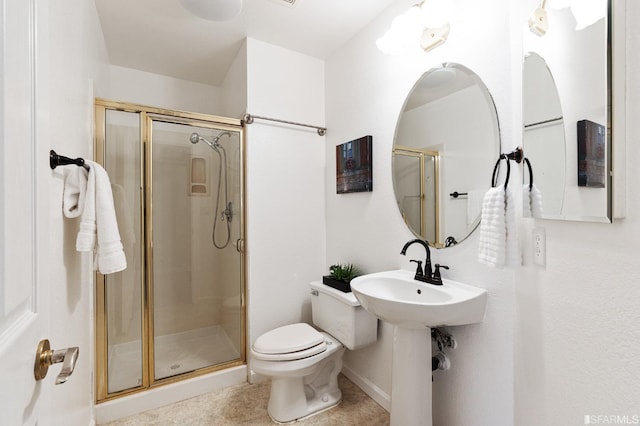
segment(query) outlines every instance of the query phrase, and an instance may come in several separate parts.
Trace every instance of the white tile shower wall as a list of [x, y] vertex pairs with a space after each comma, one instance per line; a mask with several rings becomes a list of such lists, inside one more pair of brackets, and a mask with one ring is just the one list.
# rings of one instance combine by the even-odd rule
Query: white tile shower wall
[[[408, 260], [425, 256], [420, 247], [412, 247], [406, 258], [398, 254], [402, 245], [412, 237], [404, 224], [396, 206], [391, 177], [391, 150], [398, 116], [408, 93], [422, 73], [444, 62], [459, 62], [474, 71], [486, 84], [496, 104], [500, 122], [503, 150], [518, 144], [519, 132], [515, 132], [511, 118], [514, 107], [512, 82], [514, 72], [509, 25], [490, 25], [486, 23], [510, 23], [510, 3], [504, 0], [499, 7], [486, 7], [480, 3], [468, 0], [456, 2], [451, 34], [447, 43], [426, 54], [403, 56], [387, 56], [377, 50], [375, 42], [386, 30], [394, 17], [415, 2], [404, 0], [396, 2], [326, 62], [326, 95], [328, 135], [326, 154], [327, 263], [350, 261], [358, 264], [367, 272], [396, 268], [410, 269]], [[483, 324], [451, 328], [459, 344], [456, 350], [449, 351], [453, 367], [434, 381], [434, 424], [476, 424], [513, 425], [513, 300], [514, 272], [510, 270], [489, 270], [476, 262], [477, 234], [459, 246], [431, 252], [435, 261], [451, 266], [448, 277], [486, 288], [489, 294], [487, 313]], [[335, 194], [335, 145], [367, 134], [373, 135], [373, 192], [341, 195]], [[346, 354], [345, 365], [355, 374], [381, 389], [381, 394], [390, 393], [393, 329], [382, 322], [378, 342], [371, 347]], [[489, 181], [491, 170], [486, 170]]]
[[[323, 272], [325, 261], [325, 238], [324, 183], [325, 163], [324, 152], [326, 140], [314, 131], [256, 120], [255, 124], [247, 125], [247, 213], [249, 324], [248, 344], [252, 343], [258, 335], [278, 326], [303, 320], [311, 321], [308, 282], [319, 279]], [[320, 60], [252, 39], [247, 39], [248, 112], [252, 114], [319, 125], [324, 125], [324, 64]]]

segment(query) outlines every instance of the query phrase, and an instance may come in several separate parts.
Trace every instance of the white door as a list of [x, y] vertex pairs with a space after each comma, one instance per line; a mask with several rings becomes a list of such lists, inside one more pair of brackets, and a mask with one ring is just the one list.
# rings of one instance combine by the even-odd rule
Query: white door
[[48, 401], [52, 386], [51, 380], [37, 382], [34, 377], [35, 352], [39, 341], [48, 334], [48, 322], [46, 284], [47, 277], [43, 275], [37, 247], [48, 247], [37, 237], [41, 234], [38, 208], [37, 177], [47, 171], [37, 169], [46, 166], [46, 162], [36, 158], [44, 155], [36, 139], [45, 137], [38, 134], [37, 100], [36, 73], [36, 0], [0, 0], [0, 268], [0, 423], [4, 425], [46, 424]]

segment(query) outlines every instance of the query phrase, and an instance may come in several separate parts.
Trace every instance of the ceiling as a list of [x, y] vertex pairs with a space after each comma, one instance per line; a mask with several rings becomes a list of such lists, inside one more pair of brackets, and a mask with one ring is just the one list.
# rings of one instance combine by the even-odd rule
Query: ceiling
[[225, 22], [208, 21], [195, 16], [183, 8], [178, 0], [95, 0], [111, 64], [134, 69], [217, 86], [221, 84], [245, 38], [250, 37], [324, 60], [371, 21], [394, 0], [297, 0], [293, 6], [283, 0], [245, 0], [241, 14], [233, 20]]

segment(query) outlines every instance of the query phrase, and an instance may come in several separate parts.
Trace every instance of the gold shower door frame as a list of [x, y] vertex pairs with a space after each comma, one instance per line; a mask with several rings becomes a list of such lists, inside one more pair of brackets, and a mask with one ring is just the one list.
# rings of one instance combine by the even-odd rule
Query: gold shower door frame
[[401, 156], [417, 158], [419, 162], [420, 194], [420, 235], [425, 239], [426, 232], [425, 211], [426, 209], [425, 204], [426, 194], [425, 187], [426, 173], [425, 158], [429, 157], [434, 159], [434, 194], [435, 204], [434, 208], [435, 216], [434, 218], [435, 240], [430, 243], [437, 247], [443, 247], [443, 243], [440, 240], [440, 197], [439, 199], [440, 185], [439, 181], [440, 173], [440, 152], [406, 146], [395, 145], [392, 151], [392, 157]]
[[[243, 124], [241, 120], [204, 114], [170, 110], [122, 102], [112, 101], [95, 98], [95, 123], [94, 134], [95, 162], [104, 165], [106, 152], [106, 114], [108, 110], [138, 113], [140, 118], [140, 151], [141, 213], [139, 218], [144, 241], [140, 255], [145, 265], [141, 268], [142, 298], [142, 382], [139, 386], [111, 393], [108, 392], [108, 354], [106, 277], [98, 272], [95, 273], [96, 286], [95, 291], [95, 399], [97, 403], [140, 392], [159, 386], [176, 382], [232, 367], [246, 364], [246, 281], [245, 240], [246, 232], [245, 209], [245, 145]], [[240, 293], [241, 327], [240, 358], [238, 359], [157, 380], [155, 379], [153, 293], [153, 275], [152, 170], [152, 121], [158, 121], [239, 133], [240, 145], [240, 205], [241, 215], [240, 238], [236, 243], [240, 258]]]

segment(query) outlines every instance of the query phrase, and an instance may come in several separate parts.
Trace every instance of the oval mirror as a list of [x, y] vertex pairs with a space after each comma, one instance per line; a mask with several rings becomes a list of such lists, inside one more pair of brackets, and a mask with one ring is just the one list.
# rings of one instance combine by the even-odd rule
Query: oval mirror
[[434, 247], [448, 247], [461, 242], [471, 234], [479, 223], [483, 196], [491, 184], [491, 173], [500, 152], [499, 128], [496, 109], [490, 94], [480, 78], [474, 72], [459, 64], [446, 63], [424, 73], [408, 95], [397, 124], [392, 157], [392, 171], [396, 200], [401, 216], [409, 228], [418, 238], [425, 239]]
[[525, 55], [523, 74], [523, 116], [524, 128], [523, 141], [526, 148], [526, 155], [534, 169], [534, 184], [542, 195], [542, 209], [543, 217], [554, 217], [561, 214], [564, 200], [564, 185], [558, 184], [565, 181], [565, 132], [564, 121], [560, 99], [553, 77], [545, 61], [539, 54], [531, 52]]

